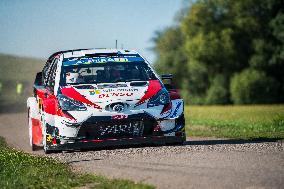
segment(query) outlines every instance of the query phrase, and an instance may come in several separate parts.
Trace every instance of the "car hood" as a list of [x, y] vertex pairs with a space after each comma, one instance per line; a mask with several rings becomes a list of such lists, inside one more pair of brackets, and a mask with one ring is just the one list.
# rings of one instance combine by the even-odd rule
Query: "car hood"
[[142, 104], [147, 100], [154, 96], [162, 87], [162, 86], [159, 80], [149, 80], [151, 81], [139, 82], [130, 82], [110, 83], [100, 84], [84, 85], [80, 85], [66, 86], [61, 88], [61, 93], [66, 96], [73, 99], [87, 104], [96, 106], [102, 108], [111, 103], [119, 102], [126, 103], [134, 105], [138, 105]]

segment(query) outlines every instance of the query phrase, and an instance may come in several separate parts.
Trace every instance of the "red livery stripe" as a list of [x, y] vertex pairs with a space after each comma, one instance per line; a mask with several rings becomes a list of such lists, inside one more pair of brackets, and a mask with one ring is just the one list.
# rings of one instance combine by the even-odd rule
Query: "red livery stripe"
[[145, 94], [139, 101], [136, 105], [137, 106], [143, 104], [144, 102], [152, 97], [158, 93], [161, 89], [162, 88], [159, 80], [150, 80], [149, 83], [148, 88]]
[[93, 106], [98, 109], [102, 109], [101, 107], [94, 103], [84, 97], [77, 91], [72, 87], [65, 87], [61, 89], [62, 94], [71, 98], [80, 102], [88, 104]]

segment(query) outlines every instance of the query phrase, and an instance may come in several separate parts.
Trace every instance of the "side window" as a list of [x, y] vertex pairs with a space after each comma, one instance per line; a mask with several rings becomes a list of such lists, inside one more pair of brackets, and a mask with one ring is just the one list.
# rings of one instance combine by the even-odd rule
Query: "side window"
[[43, 83], [46, 87], [48, 85], [48, 81], [52, 65], [54, 61], [53, 57], [52, 59], [49, 59], [46, 63], [43, 69]]
[[144, 76], [145, 77], [151, 80], [152, 79], [157, 79], [150, 67], [146, 66], [143, 66], [143, 72], [142, 73]]
[[42, 77], [43, 85], [47, 84], [46, 83], [48, 72], [47, 74], [48, 68], [48, 66], [51, 64], [49, 63], [51, 62], [47, 61], [42, 71]]
[[48, 86], [53, 90], [55, 83], [56, 72], [58, 61], [58, 60], [59, 59], [55, 58], [52, 63], [50, 69], [50, 71], [48, 79], [47, 86]]

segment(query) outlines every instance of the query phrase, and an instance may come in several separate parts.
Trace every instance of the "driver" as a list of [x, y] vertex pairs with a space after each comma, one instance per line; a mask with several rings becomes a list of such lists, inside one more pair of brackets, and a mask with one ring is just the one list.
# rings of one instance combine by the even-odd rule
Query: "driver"
[[110, 78], [111, 82], [117, 82], [117, 81], [122, 79], [121, 76], [121, 75], [120, 71], [116, 69], [112, 69], [111, 72]]
[[84, 81], [83, 77], [77, 72], [73, 70], [71, 71], [66, 73], [66, 83], [73, 84], [79, 83], [83, 83]]

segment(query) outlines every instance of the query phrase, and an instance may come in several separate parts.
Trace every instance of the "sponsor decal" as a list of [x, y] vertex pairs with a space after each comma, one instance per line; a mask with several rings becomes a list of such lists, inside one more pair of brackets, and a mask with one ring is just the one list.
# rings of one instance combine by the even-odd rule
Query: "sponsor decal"
[[100, 94], [99, 93], [98, 98], [103, 98], [118, 97], [129, 96], [133, 96], [134, 93], [126, 92], [128, 93], [118, 92], [112, 92], [110, 93]]
[[122, 88], [120, 89], [104, 89], [100, 91], [107, 93], [114, 92], [138, 92], [138, 89], [126, 88]]
[[100, 90], [96, 89], [91, 90], [89, 91], [90, 95], [100, 94]]
[[73, 65], [88, 64], [99, 63], [116, 62], [132, 62], [143, 61], [145, 60], [141, 57], [84, 57], [80, 58], [70, 58], [66, 60], [64, 60], [63, 65], [66, 66]]
[[117, 91], [122, 91], [133, 92], [137, 92], [138, 90], [139, 89], [126, 88], [127, 89], [121, 88], [123, 89], [117, 89]]
[[114, 115], [110, 118], [113, 119], [127, 119], [128, 117], [128, 115]]
[[176, 108], [171, 116], [170, 115], [171, 118], [176, 117], [179, 109], [182, 104], [182, 102], [179, 102], [176, 107]]
[[46, 137], [46, 141], [48, 142], [52, 142], [53, 138], [51, 134], [47, 134]]

